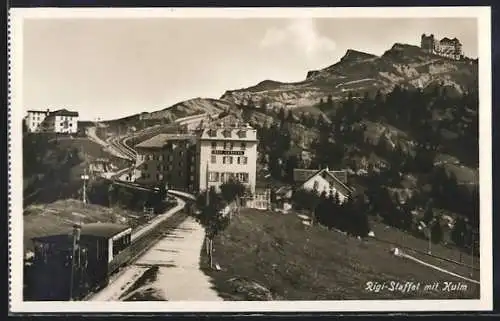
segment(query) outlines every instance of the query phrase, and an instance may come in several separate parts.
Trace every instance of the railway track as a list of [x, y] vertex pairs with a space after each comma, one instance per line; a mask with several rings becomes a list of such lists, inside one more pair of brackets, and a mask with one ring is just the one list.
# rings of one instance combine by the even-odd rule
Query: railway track
[[[142, 235], [136, 239], [131, 244], [129, 248], [131, 253], [129, 259], [120, 266], [114, 273], [110, 275], [108, 285], [109, 286], [121, 276], [126, 271], [126, 267], [133, 265], [140, 257], [143, 254], [148, 250], [170, 231], [174, 229], [187, 219], [188, 215], [182, 210], [175, 213], [164, 221], [153, 228], [149, 232]], [[88, 301], [90, 300], [101, 291], [105, 289], [105, 287], [95, 289], [81, 299], [83, 301]]]

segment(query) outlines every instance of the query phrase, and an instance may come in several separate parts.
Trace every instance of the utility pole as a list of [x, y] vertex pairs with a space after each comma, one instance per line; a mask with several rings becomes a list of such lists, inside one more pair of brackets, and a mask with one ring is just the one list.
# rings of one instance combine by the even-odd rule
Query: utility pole
[[474, 256], [475, 238], [475, 226], [474, 213], [472, 216], [472, 227], [471, 234], [472, 232], [471, 239], [471, 269], [470, 276], [472, 277], [474, 273]]
[[[210, 211], [209, 207], [210, 205], [209, 181], [209, 164], [207, 159], [206, 170], [206, 202], [204, 211]], [[213, 246], [211, 236], [205, 239], [207, 239], [208, 246], [209, 262], [210, 268], [214, 267], [213, 266], [213, 255], [212, 257], [213, 251], [212, 253]], [[208, 231], [210, 234], [210, 225], [209, 223]]]
[[87, 174], [87, 170], [85, 167], [84, 172], [84, 174], [80, 176], [83, 182], [83, 186], [82, 199], [84, 206], [87, 202], [87, 198], [86, 189], [87, 188], [86, 183], [88, 179], [89, 181], [89, 175]]
[[207, 160], [206, 169], [206, 205], [208, 208], [209, 204], [209, 164]]
[[74, 288], [75, 268], [75, 262], [76, 260], [79, 265], [79, 259], [75, 260], [76, 253], [78, 250], [78, 254], [79, 253], [80, 229], [80, 225], [76, 224], [73, 227], [73, 240], [72, 249], [71, 264], [70, 283], [70, 287], [69, 300], [72, 301], [73, 299]]

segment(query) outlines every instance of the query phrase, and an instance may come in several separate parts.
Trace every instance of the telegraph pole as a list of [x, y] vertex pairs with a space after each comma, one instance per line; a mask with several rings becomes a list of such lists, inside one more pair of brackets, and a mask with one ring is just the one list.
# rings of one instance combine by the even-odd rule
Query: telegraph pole
[[206, 169], [206, 205], [208, 208], [209, 204], [209, 164], [207, 160]]
[[88, 179], [89, 181], [89, 175], [87, 174], [87, 170], [85, 167], [84, 172], [84, 174], [80, 176], [83, 182], [83, 186], [82, 199], [84, 206], [87, 202], [87, 197], [86, 190], [87, 186], [86, 183]]
[[[74, 285], [75, 271], [75, 258], [77, 250], [79, 254], [80, 229], [80, 225], [76, 224], [73, 227], [73, 242], [72, 247], [71, 266], [70, 283], [70, 287], [69, 300], [72, 301], [73, 299]], [[79, 260], [78, 258], [77, 263], [80, 264]]]

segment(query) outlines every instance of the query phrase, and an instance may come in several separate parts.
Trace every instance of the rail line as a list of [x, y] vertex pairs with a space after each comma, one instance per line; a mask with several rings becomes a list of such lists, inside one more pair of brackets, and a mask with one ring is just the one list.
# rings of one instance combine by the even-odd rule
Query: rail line
[[181, 209], [170, 216], [160, 223], [153, 227], [146, 233], [141, 234], [136, 237], [129, 247], [131, 253], [130, 258], [119, 267], [118, 270], [111, 274], [108, 284], [105, 287], [95, 288], [81, 300], [86, 301], [91, 300], [107, 287], [117, 280], [127, 269], [127, 267], [132, 265], [143, 254], [155, 244], [161, 238], [167, 233], [177, 227], [187, 219], [188, 215]]

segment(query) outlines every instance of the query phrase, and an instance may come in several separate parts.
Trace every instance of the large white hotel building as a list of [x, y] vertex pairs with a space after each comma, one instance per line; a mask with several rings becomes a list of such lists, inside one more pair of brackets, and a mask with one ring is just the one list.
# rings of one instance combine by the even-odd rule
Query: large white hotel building
[[[229, 117], [198, 128], [192, 135], [173, 135], [161, 134], [136, 146], [143, 163], [139, 168], [142, 173], [141, 180], [152, 182], [164, 181], [175, 189], [190, 191], [204, 191], [213, 186], [218, 190], [221, 184], [231, 179], [238, 180], [254, 194], [256, 183], [257, 143], [257, 131], [248, 124], [240, 123]], [[172, 143], [176, 146], [177, 153], [173, 152]]]
[[211, 123], [209, 126], [202, 129], [200, 133], [198, 147], [198, 175], [199, 190], [202, 191], [213, 186], [218, 190], [219, 186], [230, 179], [234, 179], [239, 181], [249, 188], [252, 194], [255, 194], [256, 176], [257, 150], [257, 131], [249, 125], [233, 122], [229, 123], [225, 122]]

